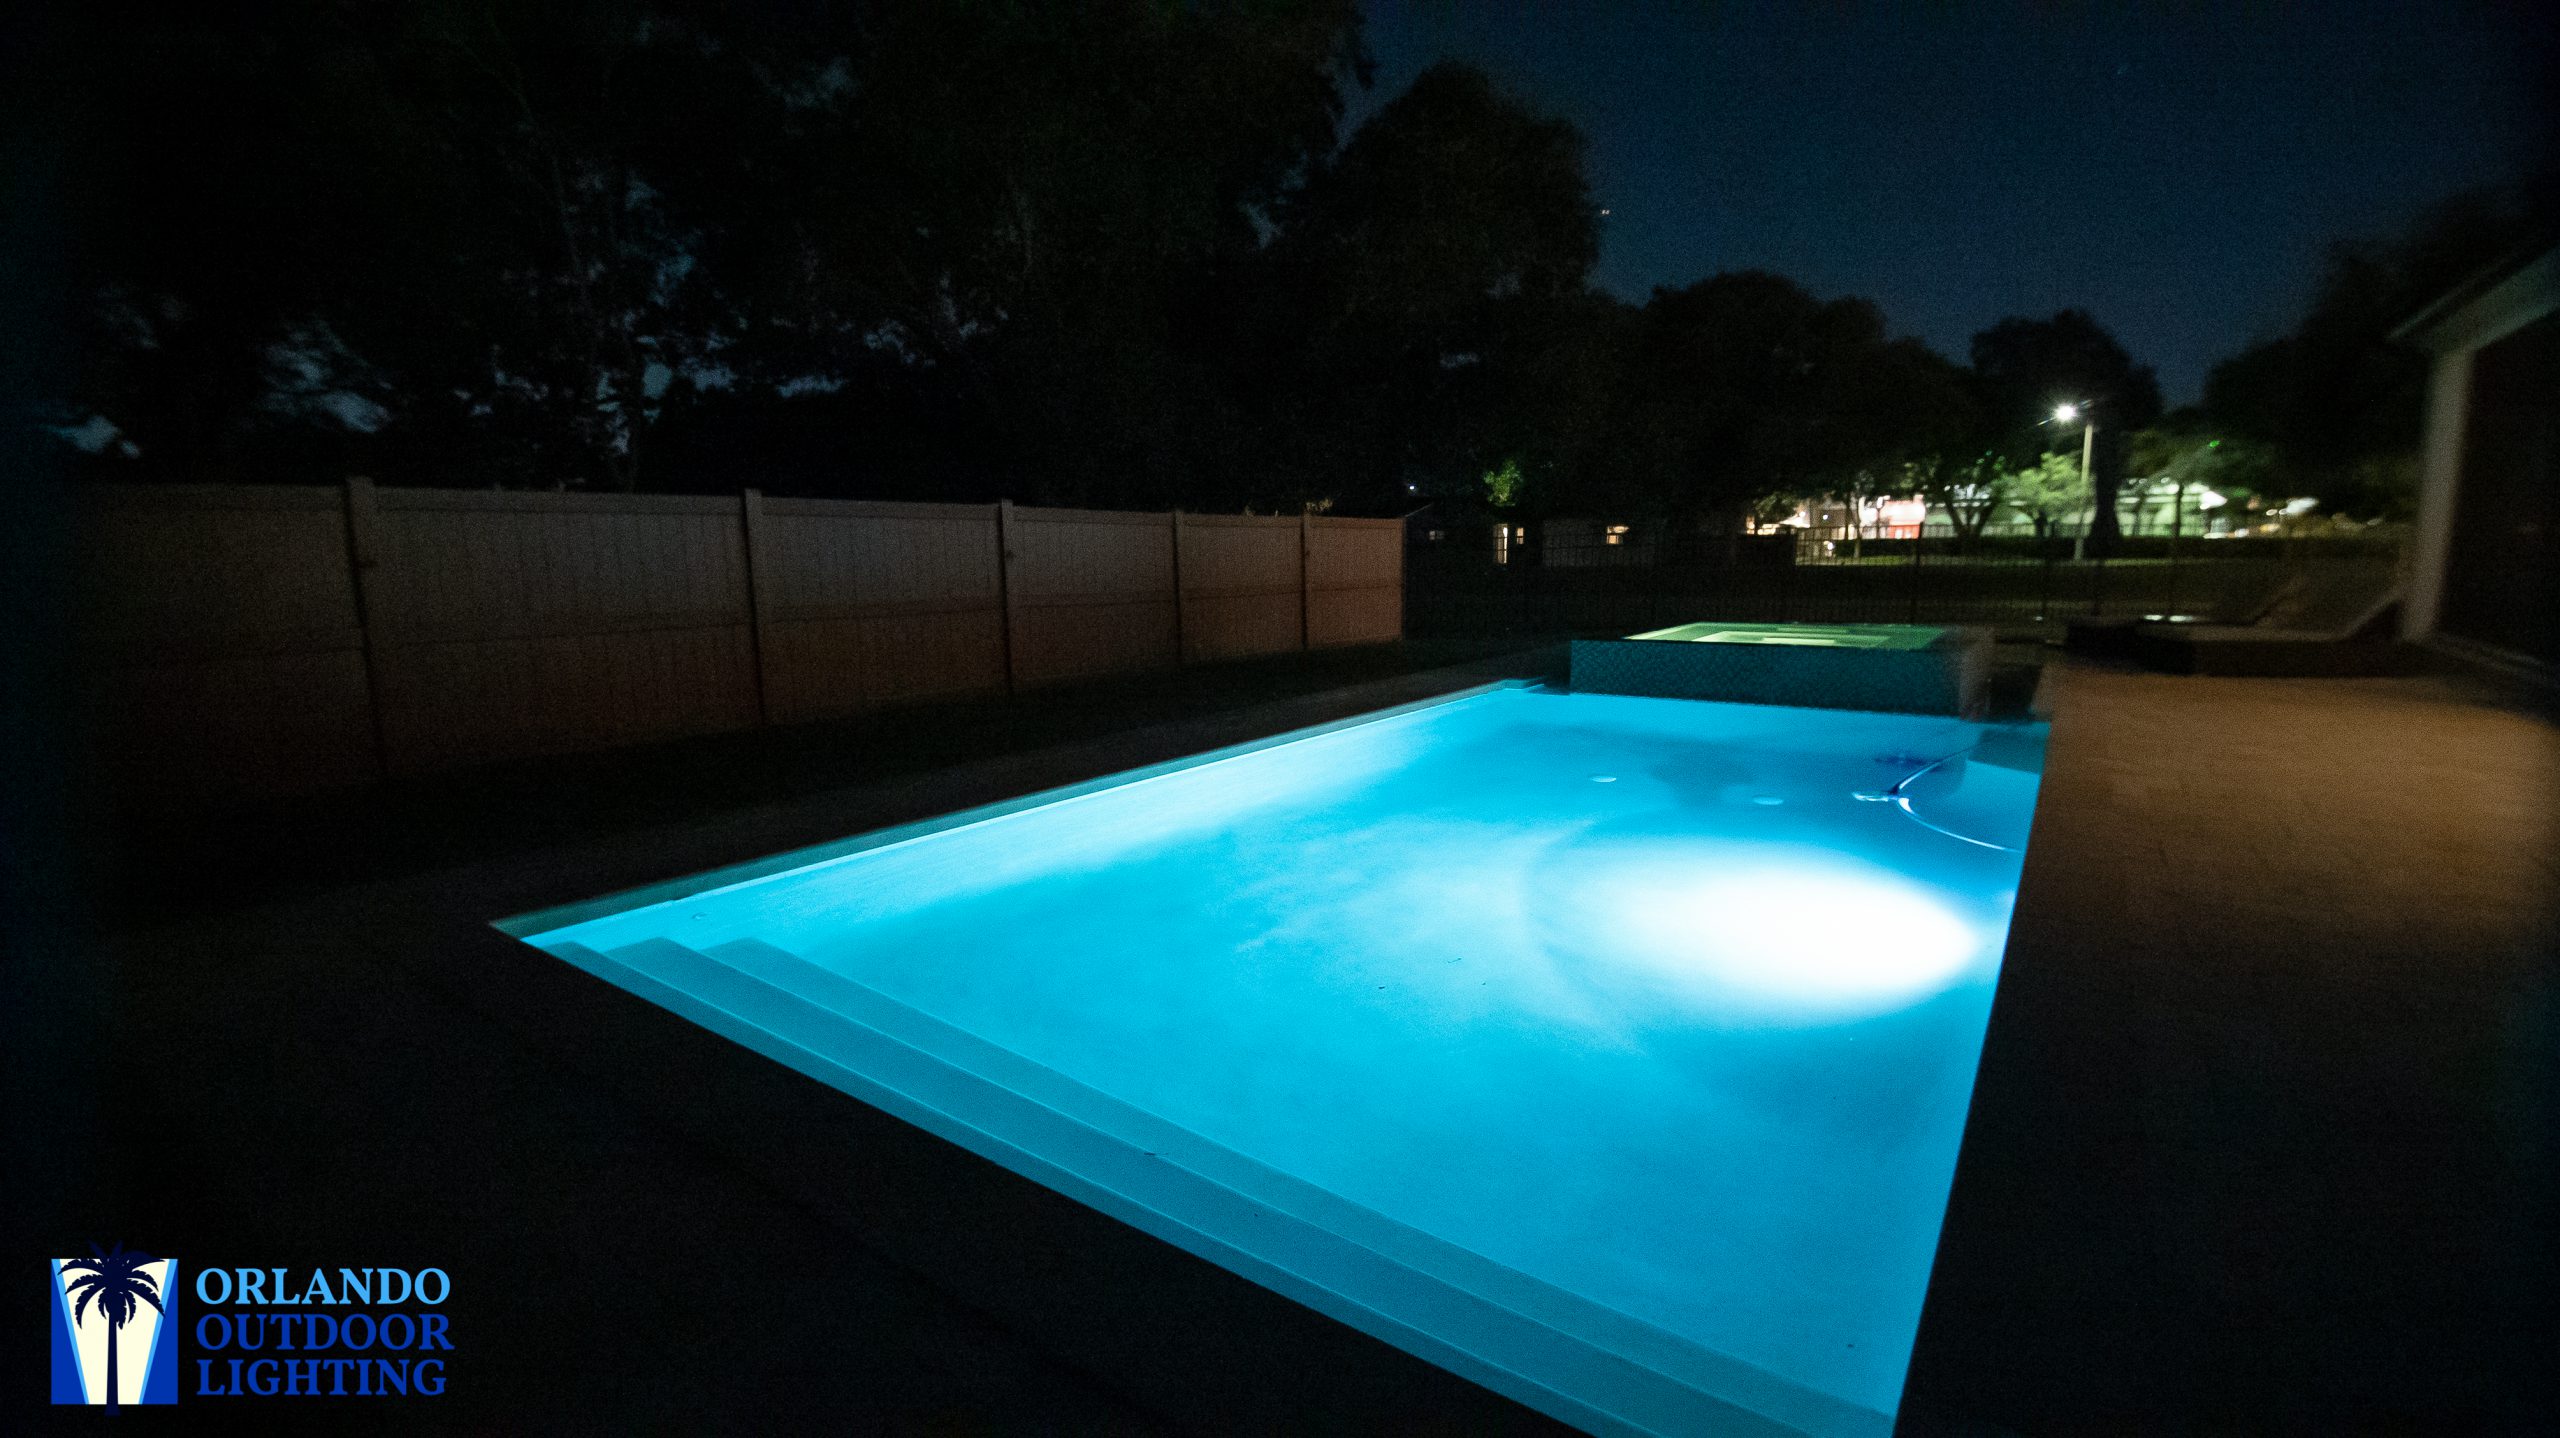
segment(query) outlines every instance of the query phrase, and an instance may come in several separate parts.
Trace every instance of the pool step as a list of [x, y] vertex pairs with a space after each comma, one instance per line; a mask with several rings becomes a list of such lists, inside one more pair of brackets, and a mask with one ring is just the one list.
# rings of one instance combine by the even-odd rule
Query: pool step
[[[1892, 1427], [1887, 1416], [1817, 1393], [1519, 1275], [1270, 1169], [780, 950], [748, 941], [706, 954], [660, 938], [600, 952], [556, 940], [544, 948], [676, 1013], [1099, 1210], [1515, 1399], [1597, 1432], [1881, 1436]], [[1229, 1235], [1253, 1235], [1249, 1249]]]
[[1700, 1393], [1716, 1394], [1807, 1433], [1857, 1432], [1883, 1417], [1818, 1393], [1411, 1227], [986, 1040], [784, 949], [754, 939], [707, 947], [704, 954], [828, 1011], [848, 1017], [1110, 1137], [1164, 1164], [1175, 1165], [1408, 1269], [1672, 1379]]

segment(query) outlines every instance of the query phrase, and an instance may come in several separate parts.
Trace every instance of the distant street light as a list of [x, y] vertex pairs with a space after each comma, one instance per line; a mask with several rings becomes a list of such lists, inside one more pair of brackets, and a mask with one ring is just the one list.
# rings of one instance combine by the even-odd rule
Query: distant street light
[[[2074, 542], [2074, 562], [2084, 560], [2087, 530], [2094, 521], [2095, 496], [2090, 486], [2090, 477], [2094, 435], [2094, 419], [2085, 423], [2080, 475], [2084, 495], [2090, 507], [2089, 514]], [[2080, 407], [2072, 403], [2062, 403], [2053, 412], [2054, 421], [2066, 425], [2080, 418]]]

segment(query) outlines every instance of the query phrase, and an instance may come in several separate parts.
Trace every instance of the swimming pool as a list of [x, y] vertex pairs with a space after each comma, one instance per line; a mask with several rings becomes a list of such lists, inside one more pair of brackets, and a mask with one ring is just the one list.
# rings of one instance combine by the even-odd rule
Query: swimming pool
[[1497, 1390], [1593, 1431], [1881, 1434], [1896, 1409], [1959, 1144], [2041, 768], [2042, 729], [1901, 716], [1501, 688], [1393, 711], [500, 925], [548, 952], [1104, 1211]]

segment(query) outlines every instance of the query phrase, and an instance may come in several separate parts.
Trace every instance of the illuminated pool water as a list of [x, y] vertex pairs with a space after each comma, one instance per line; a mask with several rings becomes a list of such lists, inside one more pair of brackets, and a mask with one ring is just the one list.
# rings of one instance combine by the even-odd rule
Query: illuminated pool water
[[1921, 1307], [2007, 928], [2041, 757], [2041, 728], [1506, 688], [1397, 712], [503, 925], [549, 952], [1184, 1247], [1568, 1421], [1599, 1431], [1883, 1433], [1890, 1427]]

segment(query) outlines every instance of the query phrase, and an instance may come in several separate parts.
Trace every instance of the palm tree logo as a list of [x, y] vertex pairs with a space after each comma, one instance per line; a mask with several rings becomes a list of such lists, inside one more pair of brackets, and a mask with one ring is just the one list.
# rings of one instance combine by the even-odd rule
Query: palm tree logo
[[61, 1266], [66, 1274], [78, 1274], [65, 1282], [64, 1295], [73, 1301], [72, 1326], [76, 1332], [93, 1301], [108, 1327], [106, 1346], [106, 1403], [111, 1409], [120, 1405], [117, 1354], [121, 1329], [137, 1316], [145, 1303], [156, 1312], [163, 1312], [157, 1279], [145, 1269], [158, 1261], [138, 1252], [127, 1251], [119, 1242], [111, 1252], [102, 1252], [92, 1243], [92, 1257], [67, 1259]]

